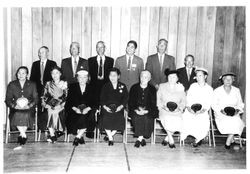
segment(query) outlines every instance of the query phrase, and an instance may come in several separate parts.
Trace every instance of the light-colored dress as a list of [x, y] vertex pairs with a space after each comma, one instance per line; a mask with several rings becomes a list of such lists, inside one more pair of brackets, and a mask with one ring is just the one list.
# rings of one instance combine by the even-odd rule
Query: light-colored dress
[[181, 137], [182, 141], [183, 140], [189, 135], [190, 135], [196, 138], [197, 142], [201, 140], [207, 136], [209, 129], [210, 124], [208, 112], [211, 106], [213, 97], [213, 90], [211, 86], [210, 86], [206, 83], [202, 86], [197, 83], [193, 83], [190, 87], [187, 93], [187, 102], [186, 107], [191, 107], [192, 105], [197, 103], [202, 105], [201, 109], [205, 109], [206, 111], [202, 113], [198, 114], [194, 114], [190, 112], [186, 109], [184, 113], [183, 114], [183, 131]]
[[182, 130], [182, 113], [181, 111], [175, 112], [171, 112], [167, 111], [162, 107], [168, 102], [175, 102], [182, 111], [185, 107], [186, 97], [184, 90], [184, 88], [182, 84], [178, 83], [174, 89], [171, 89], [170, 86], [169, 82], [167, 82], [159, 85], [159, 88], [157, 92], [157, 105], [159, 112], [159, 117], [163, 126], [165, 130], [172, 132], [176, 132], [177, 131], [181, 132]]
[[214, 111], [215, 115], [215, 119], [217, 127], [221, 134], [236, 134], [241, 135], [243, 130], [245, 126], [242, 120], [241, 119], [239, 114], [232, 117], [231, 116], [227, 116], [221, 113], [220, 111], [226, 107], [229, 106], [233, 107], [240, 110], [240, 113], [243, 113], [244, 106], [239, 89], [233, 86], [232, 87], [230, 93], [226, 93], [223, 86], [220, 86], [214, 90], [213, 100], [213, 104], [212, 107]]
[[65, 127], [65, 118], [64, 107], [67, 95], [68, 88], [67, 86], [67, 82], [63, 81], [60, 81], [58, 85], [57, 85], [52, 81], [46, 83], [44, 91], [44, 94], [42, 98], [43, 103], [44, 103], [51, 106], [52, 107], [47, 109], [48, 114], [48, 118], [47, 127], [51, 127], [55, 129], [60, 131], [64, 131]]

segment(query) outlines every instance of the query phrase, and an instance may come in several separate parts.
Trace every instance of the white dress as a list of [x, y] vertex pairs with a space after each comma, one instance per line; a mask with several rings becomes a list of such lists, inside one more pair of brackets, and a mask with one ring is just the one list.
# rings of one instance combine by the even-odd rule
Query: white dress
[[[225, 91], [223, 86], [220, 86], [214, 90], [213, 100], [213, 104], [212, 107], [214, 111], [215, 115], [215, 119], [217, 127], [221, 134], [236, 134], [241, 135], [243, 130], [245, 126], [239, 115], [241, 113], [243, 113], [244, 106], [239, 89], [233, 86], [232, 86], [231, 90], [229, 94]], [[232, 117], [231, 116], [227, 116], [221, 113], [220, 111], [226, 107], [230, 106], [240, 110], [240, 113]]]
[[174, 132], [178, 131], [181, 132], [182, 130], [182, 112], [169, 112], [164, 109], [163, 108], [164, 104], [166, 107], [166, 103], [172, 101], [170, 102], [175, 102], [182, 111], [185, 107], [186, 97], [184, 90], [184, 88], [182, 84], [178, 83], [174, 89], [171, 89], [168, 82], [167, 82], [159, 85], [159, 88], [157, 92], [157, 105], [159, 112], [159, 117], [164, 128], [166, 130], [174, 133]]
[[203, 109], [207, 110], [203, 113], [198, 114], [194, 114], [190, 113], [187, 108], [183, 114], [183, 131], [181, 135], [181, 139], [183, 140], [189, 135], [195, 137], [197, 142], [201, 140], [207, 136], [209, 129], [210, 125], [209, 116], [208, 112], [212, 104], [213, 88], [206, 83], [204, 84], [206, 85], [202, 86], [197, 83], [193, 83], [190, 87], [187, 93], [187, 107], [191, 107], [194, 104], [198, 103], [202, 105], [202, 109]]

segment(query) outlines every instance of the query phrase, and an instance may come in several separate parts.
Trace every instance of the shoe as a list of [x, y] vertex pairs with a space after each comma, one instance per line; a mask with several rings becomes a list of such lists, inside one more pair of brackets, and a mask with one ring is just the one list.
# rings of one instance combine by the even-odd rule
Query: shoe
[[108, 136], [106, 136], [102, 139], [105, 141], [109, 141], [109, 140]]
[[201, 139], [198, 143], [194, 142], [192, 145], [193, 147], [197, 147], [201, 145], [202, 144], [202, 140]]
[[94, 137], [94, 132], [86, 132], [86, 137], [89, 138], [93, 139]]
[[22, 141], [21, 141], [20, 145], [22, 145], [26, 144], [27, 140], [27, 138], [22, 137]]
[[139, 148], [141, 144], [142, 143], [138, 140], [137, 140], [134, 145], [134, 147]]
[[163, 140], [161, 144], [164, 146], [167, 146], [168, 144], [169, 143], [165, 140]]
[[21, 146], [22, 144], [22, 137], [20, 136], [18, 136], [17, 144], [18, 142]]
[[230, 144], [229, 146], [225, 144], [225, 149], [229, 150], [230, 148]]
[[85, 141], [83, 137], [82, 136], [79, 140], [80, 145], [81, 144], [85, 144]]
[[108, 141], [108, 145], [111, 146], [115, 145], [114, 144], [114, 142], [112, 141]]
[[64, 132], [61, 131], [57, 131], [56, 130], [55, 135], [57, 138], [62, 136], [63, 134], [64, 136]]
[[73, 142], [73, 146], [78, 146], [80, 139], [76, 137]]
[[57, 141], [57, 137], [55, 136], [51, 136], [51, 138], [50, 138], [52, 143], [55, 143]]
[[142, 139], [141, 144], [141, 146], [146, 146], [146, 142], [145, 139]]
[[172, 148], [176, 148], [175, 144], [170, 144], [169, 142], [169, 146], [172, 150]]

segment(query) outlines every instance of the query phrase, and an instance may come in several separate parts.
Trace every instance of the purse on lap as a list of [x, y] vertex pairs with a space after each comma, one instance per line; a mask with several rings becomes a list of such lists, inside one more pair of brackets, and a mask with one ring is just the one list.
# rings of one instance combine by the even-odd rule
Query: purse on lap
[[202, 106], [201, 104], [197, 103], [195, 105], [194, 103], [191, 107], [192, 110], [196, 113], [196, 112], [201, 110]]
[[224, 108], [224, 112], [225, 112], [227, 116], [234, 116], [236, 111], [235, 108], [231, 107], [226, 107]]
[[172, 101], [168, 102], [167, 101], [166, 105], [169, 110], [169, 111], [173, 112], [178, 106], [175, 102], [170, 102]]

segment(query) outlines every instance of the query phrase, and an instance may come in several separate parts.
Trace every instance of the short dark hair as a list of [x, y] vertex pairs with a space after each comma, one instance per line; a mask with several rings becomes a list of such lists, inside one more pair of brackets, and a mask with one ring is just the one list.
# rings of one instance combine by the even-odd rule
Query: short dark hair
[[17, 70], [15, 75], [16, 77], [16, 79], [18, 79], [18, 75], [17, 75], [20, 70], [22, 69], [26, 70], [27, 76], [29, 73], [29, 71], [27, 67], [25, 66], [20, 66]]
[[133, 40], [131, 40], [127, 43], [127, 47], [129, 44], [133, 44], [136, 50], [137, 48], [137, 42]]
[[43, 46], [41, 47], [40, 47], [38, 51], [41, 51], [39, 50], [43, 48], [46, 49], [48, 52], [49, 50], [50, 49], [46, 46]]
[[121, 72], [118, 68], [114, 67], [110, 69], [109, 70], [109, 76], [111, 72], [116, 72], [118, 74], [116, 75], [121, 75]]
[[168, 45], [168, 41], [165, 39], [163, 38], [158, 41], [158, 46], [163, 40], [166, 44], [167, 45]]
[[189, 54], [185, 56], [184, 60], [185, 62], [187, 58], [190, 57], [193, 59], [194, 62], [194, 56], [190, 54]]

